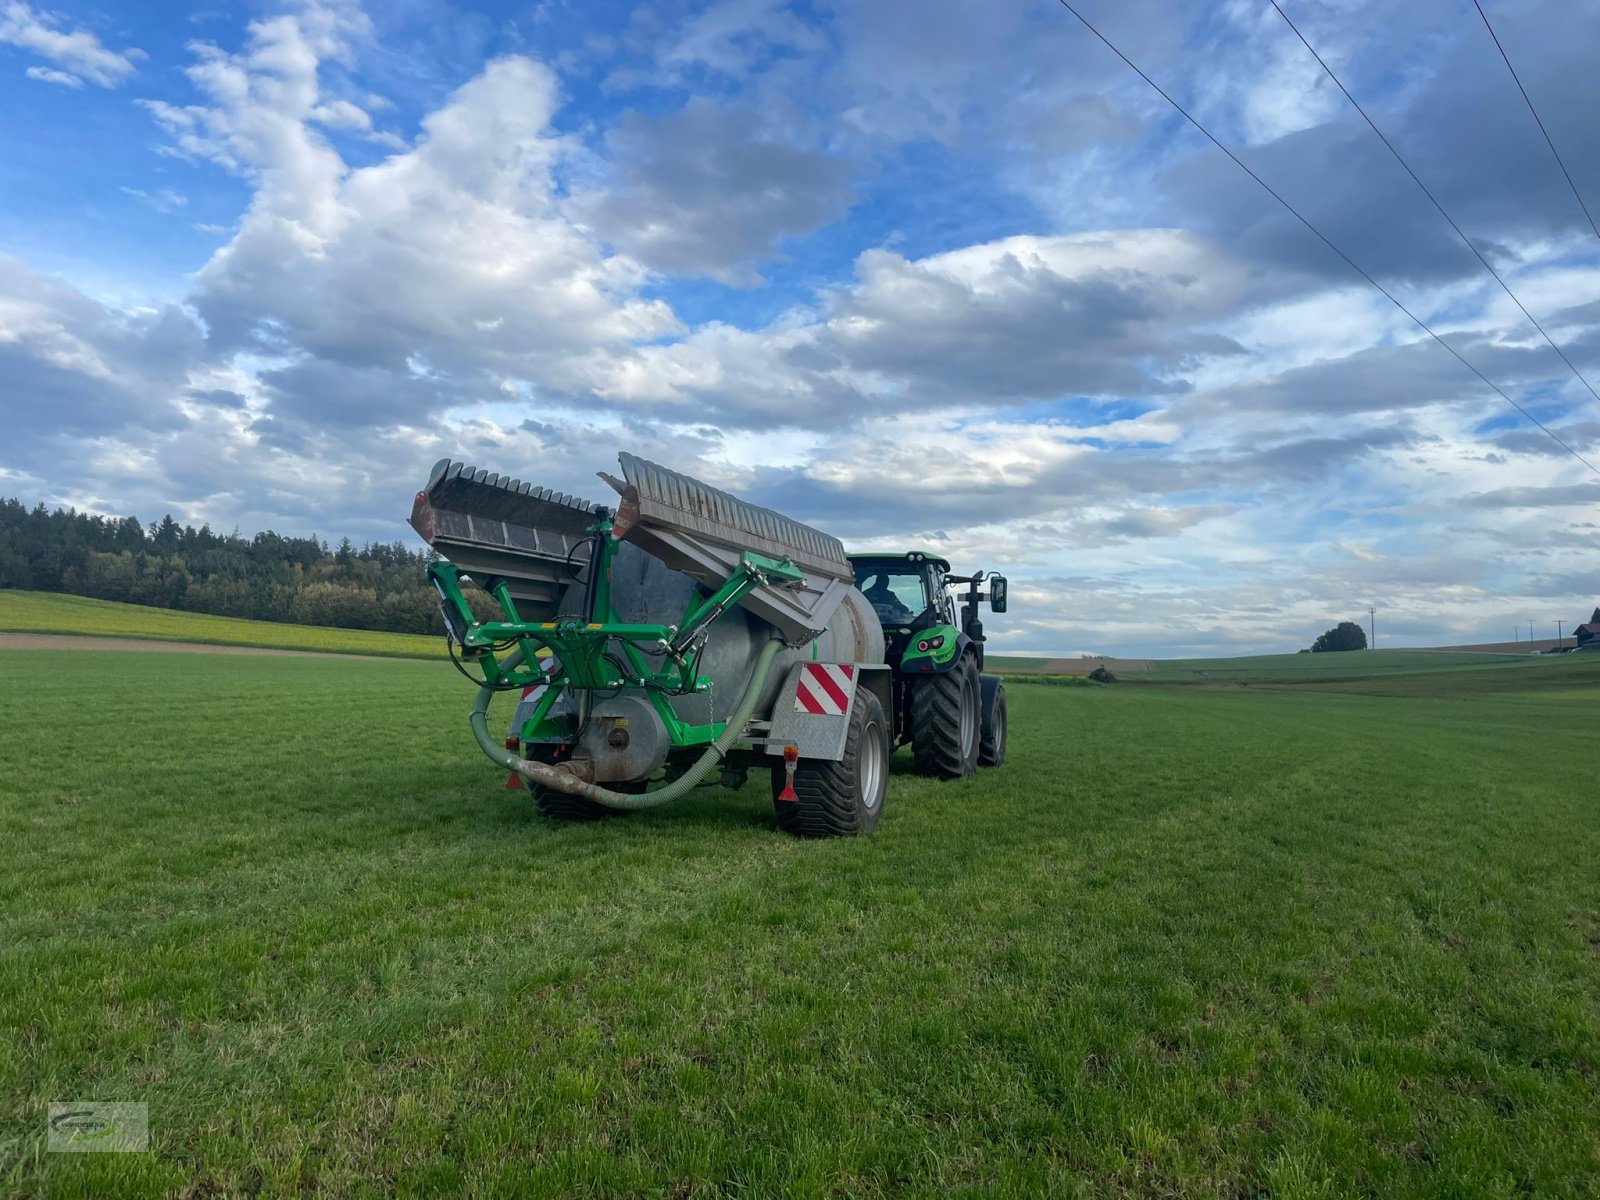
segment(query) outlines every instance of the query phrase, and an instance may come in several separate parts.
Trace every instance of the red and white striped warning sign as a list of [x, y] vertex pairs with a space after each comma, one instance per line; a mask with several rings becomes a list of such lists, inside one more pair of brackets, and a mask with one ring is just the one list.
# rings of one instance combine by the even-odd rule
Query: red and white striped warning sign
[[800, 675], [796, 693], [795, 712], [825, 715], [843, 715], [848, 707], [855, 667], [850, 664], [804, 663], [804, 669]]

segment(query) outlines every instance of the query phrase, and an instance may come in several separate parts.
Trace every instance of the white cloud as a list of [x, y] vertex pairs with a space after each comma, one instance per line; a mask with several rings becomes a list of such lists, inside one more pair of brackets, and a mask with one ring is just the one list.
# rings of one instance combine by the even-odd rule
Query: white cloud
[[167, 213], [186, 206], [189, 202], [187, 197], [170, 189], [158, 189], [154, 191], [124, 186], [119, 190], [158, 212]]
[[59, 18], [52, 14], [38, 11], [20, 0], [3, 0], [0, 4], [0, 44], [10, 44], [32, 52], [64, 69], [60, 71], [29, 70], [29, 77], [68, 86], [81, 86], [81, 80], [86, 79], [102, 87], [115, 88], [135, 73], [135, 59], [144, 57], [138, 49], [119, 52], [108, 50], [94, 34], [82, 29], [63, 29]]
[[26, 69], [25, 76], [36, 81], [50, 83], [76, 90], [81, 90], [84, 85], [83, 81], [80, 77], [69, 72], [37, 66], [31, 66]]
[[364, 132], [370, 130], [372, 126], [371, 118], [367, 112], [358, 106], [346, 100], [336, 99], [318, 105], [310, 110], [309, 118], [331, 129], [351, 130]]

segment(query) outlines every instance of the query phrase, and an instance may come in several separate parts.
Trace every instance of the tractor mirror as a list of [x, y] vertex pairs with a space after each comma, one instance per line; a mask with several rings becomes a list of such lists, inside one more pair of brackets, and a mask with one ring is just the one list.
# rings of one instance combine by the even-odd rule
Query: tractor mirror
[[1005, 613], [1007, 605], [1007, 580], [1002, 576], [995, 575], [988, 580], [990, 607], [994, 613]]

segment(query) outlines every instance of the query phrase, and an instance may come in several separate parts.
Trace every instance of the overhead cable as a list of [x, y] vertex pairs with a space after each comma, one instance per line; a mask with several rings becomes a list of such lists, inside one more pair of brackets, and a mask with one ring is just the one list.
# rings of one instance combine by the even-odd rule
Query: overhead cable
[[1468, 360], [1329, 238], [1217, 137], [1109, 39], [1068, 0], [1057, 1], [1195, 128], [1352, 269], [1384, 296], [1401, 312], [1484, 383], [1570, 455], [1600, 478], [1600, 470]]

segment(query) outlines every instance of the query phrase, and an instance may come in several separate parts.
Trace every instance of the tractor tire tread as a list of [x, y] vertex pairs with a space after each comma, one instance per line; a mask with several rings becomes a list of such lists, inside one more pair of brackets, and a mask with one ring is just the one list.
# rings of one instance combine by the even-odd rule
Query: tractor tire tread
[[914, 767], [918, 773], [948, 780], [969, 777], [976, 763], [964, 757], [961, 742], [961, 709], [967, 692], [969, 676], [975, 674], [975, 666], [969, 658], [947, 672], [916, 681], [912, 691], [911, 734]]

